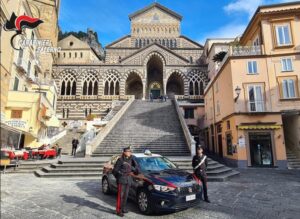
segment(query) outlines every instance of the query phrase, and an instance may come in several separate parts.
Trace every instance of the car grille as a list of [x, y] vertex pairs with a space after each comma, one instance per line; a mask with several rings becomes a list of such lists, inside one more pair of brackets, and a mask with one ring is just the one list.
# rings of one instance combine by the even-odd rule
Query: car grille
[[177, 189], [177, 193], [180, 195], [187, 195], [197, 193], [199, 192], [201, 188], [200, 185], [196, 184], [186, 187], [178, 187]]

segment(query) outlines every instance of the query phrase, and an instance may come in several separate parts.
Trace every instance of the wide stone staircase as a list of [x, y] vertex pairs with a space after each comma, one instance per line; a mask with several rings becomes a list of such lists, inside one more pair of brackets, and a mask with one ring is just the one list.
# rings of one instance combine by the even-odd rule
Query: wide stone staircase
[[67, 134], [62, 138], [55, 142], [56, 143], [60, 146], [62, 147], [62, 154], [71, 154], [72, 150], [72, 142], [73, 138], [75, 138], [80, 139], [80, 138], [83, 133], [82, 131], [74, 129], [75, 130], [69, 129], [71, 130], [67, 130]]
[[146, 149], [149, 149], [152, 153], [156, 153], [167, 156], [186, 156], [190, 155], [190, 151], [187, 145], [179, 119], [174, 105], [171, 100], [164, 102], [151, 102], [139, 100], [135, 100], [128, 109], [115, 126], [94, 151], [92, 155], [93, 157], [102, 156], [106, 156], [120, 153], [125, 146], [131, 146], [134, 153], [142, 152]]
[[[99, 157], [95, 158], [87, 158], [89, 159], [80, 158], [64, 160], [61, 160], [56, 163], [53, 163], [34, 172], [37, 177], [48, 178], [80, 179], [84, 180], [97, 179], [101, 180], [102, 174], [102, 170], [104, 165], [109, 159], [109, 157]], [[211, 159], [208, 159], [208, 169], [207, 173], [208, 177], [208, 181], [218, 181], [220, 182], [228, 180], [230, 177], [235, 176], [240, 173], [219, 163]], [[186, 170], [192, 173], [191, 157], [167, 157], [178, 166], [178, 168]]]

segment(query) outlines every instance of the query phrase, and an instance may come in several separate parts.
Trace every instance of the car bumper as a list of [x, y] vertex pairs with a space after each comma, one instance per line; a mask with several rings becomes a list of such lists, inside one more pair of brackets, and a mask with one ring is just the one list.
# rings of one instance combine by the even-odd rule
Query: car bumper
[[[152, 203], [152, 208], [154, 211], [161, 212], [171, 212], [183, 210], [188, 208], [193, 207], [199, 204], [202, 197], [202, 191], [201, 191], [197, 193], [192, 193], [196, 195], [196, 199], [191, 201], [186, 201], [186, 195], [182, 196], [184, 195], [177, 196], [173, 194], [163, 194], [160, 192], [152, 192], [150, 196], [150, 203]], [[193, 194], [189, 194], [187, 195], [191, 195]]]

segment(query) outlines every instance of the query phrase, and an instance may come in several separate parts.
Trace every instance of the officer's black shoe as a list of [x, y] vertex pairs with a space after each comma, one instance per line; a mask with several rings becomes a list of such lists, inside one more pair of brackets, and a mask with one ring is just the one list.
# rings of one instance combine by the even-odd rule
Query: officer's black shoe
[[210, 200], [208, 199], [203, 200], [208, 203], [210, 203]]
[[119, 215], [117, 216], [124, 217], [124, 214], [121, 212], [116, 214]]
[[130, 212], [126, 209], [122, 210], [122, 213], [126, 213]]

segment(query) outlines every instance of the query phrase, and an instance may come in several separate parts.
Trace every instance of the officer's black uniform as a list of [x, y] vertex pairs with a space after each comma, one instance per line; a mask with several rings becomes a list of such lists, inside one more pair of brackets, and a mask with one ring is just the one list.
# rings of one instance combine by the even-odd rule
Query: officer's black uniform
[[129, 191], [130, 187], [132, 183], [132, 176], [129, 175], [130, 173], [139, 174], [138, 166], [132, 157], [132, 156], [127, 158], [123, 154], [117, 161], [113, 170], [113, 174], [116, 176], [118, 188], [118, 193], [116, 205], [116, 210], [117, 214], [120, 214], [127, 213], [126, 205]]
[[208, 164], [207, 157], [205, 160], [196, 170], [195, 168], [202, 160], [203, 158], [204, 160], [205, 155], [199, 156], [200, 155], [196, 155], [193, 157], [192, 164], [194, 171], [195, 175], [202, 181], [203, 186], [204, 200], [208, 202], [209, 202], [207, 192], [207, 176], [206, 172]]

